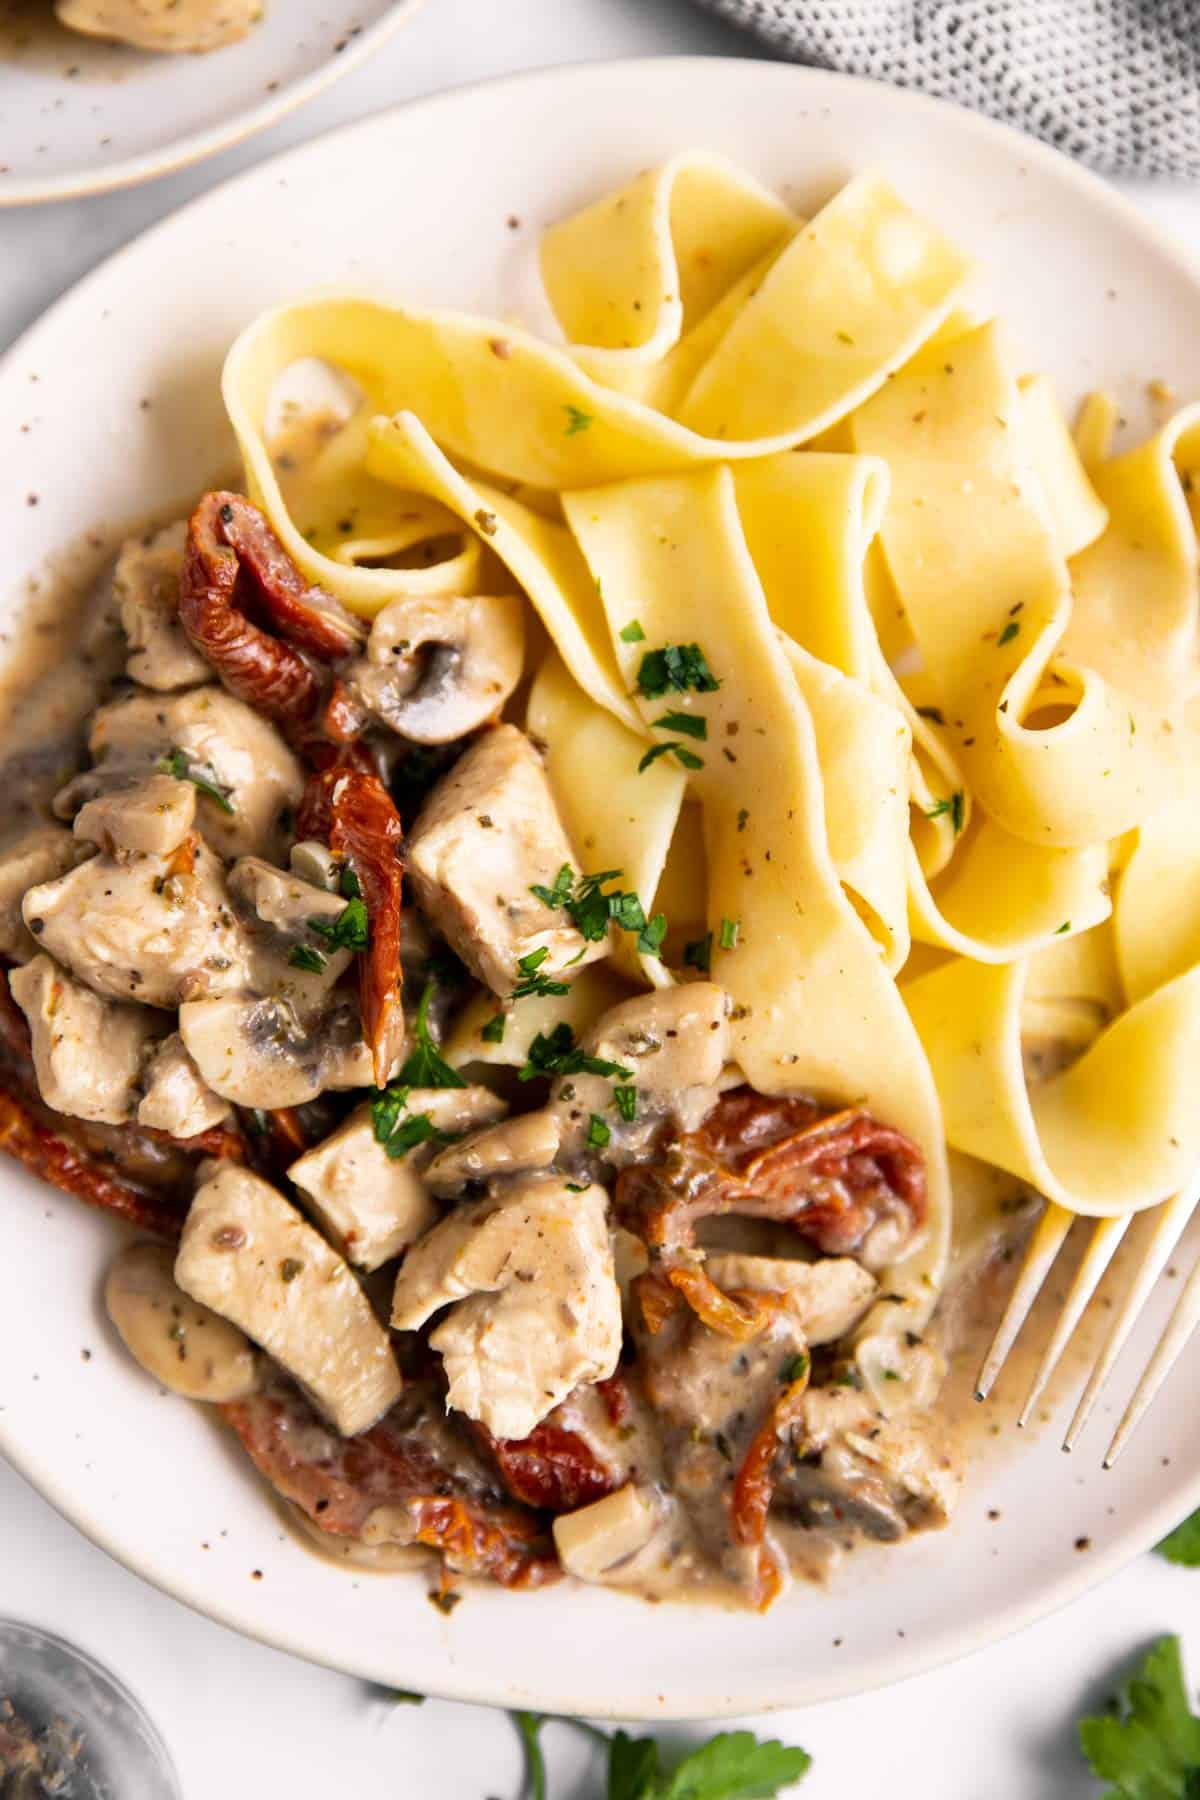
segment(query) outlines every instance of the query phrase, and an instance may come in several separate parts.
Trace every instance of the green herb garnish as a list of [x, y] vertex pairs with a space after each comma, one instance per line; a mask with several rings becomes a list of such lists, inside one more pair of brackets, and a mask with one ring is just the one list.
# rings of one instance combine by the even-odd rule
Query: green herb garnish
[[569, 437], [585, 430], [593, 423], [593, 416], [569, 403], [564, 407], [569, 419], [565, 434]]
[[639, 621], [633, 619], [619, 633], [620, 640], [628, 644], [632, 644], [644, 641], [645, 633]]
[[503, 1042], [508, 1017], [502, 1012], [496, 1014], [481, 1027], [480, 1036], [483, 1041], [498, 1044]]
[[334, 919], [317, 916], [309, 917], [306, 921], [307, 926], [325, 940], [334, 949], [344, 948], [356, 953], [364, 952], [369, 946], [369, 923], [365, 902], [356, 896], [348, 899], [341, 913]]
[[588, 1055], [577, 1045], [573, 1031], [567, 1023], [561, 1021], [550, 1034], [538, 1033], [530, 1043], [526, 1062], [518, 1072], [522, 1081], [544, 1076], [567, 1076], [584, 1073], [628, 1081], [634, 1071], [614, 1061]]
[[326, 969], [326, 958], [319, 950], [303, 944], [299, 944], [292, 947], [288, 957], [289, 965], [308, 972], [321, 973]]
[[721, 949], [731, 951], [736, 948], [739, 939], [740, 929], [740, 920], [723, 917], [720, 923], [719, 932], [719, 944]]
[[662, 756], [673, 754], [676, 760], [685, 768], [695, 770], [704, 767], [703, 760], [679, 742], [673, 740], [654, 746], [643, 755], [638, 764], [638, 773], [643, 772]]
[[1015, 620], [1011, 620], [1006, 623], [997, 640], [997, 647], [1003, 647], [1017, 636], [1020, 630], [1020, 622]]
[[806, 1353], [801, 1352], [786, 1361], [781, 1370], [781, 1379], [784, 1384], [790, 1385], [801, 1379], [807, 1374], [809, 1367], [809, 1359]]
[[545, 945], [518, 960], [517, 969], [519, 978], [511, 996], [513, 1000], [534, 996], [563, 996], [569, 992], [569, 984], [558, 981], [540, 973], [541, 967], [549, 955], [549, 950]]
[[811, 1766], [811, 1759], [803, 1749], [788, 1747], [775, 1740], [759, 1740], [749, 1731], [721, 1732], [703, 1743], [668, 1770], [663, 1769], [658, 1742], [652, 1738], [632, 1737], [621, 1729], [611, 1736], [582, 1720], [555, 1720], [527, 1712], [512, 1713], [527, 1756], [527, 1800], [547, 1800], [547, 1769], [539, 1735], [545, 1725], [559, 1723], [579, 1729], [604, 1744], [608, 1758], [604, 1792], [607, 1800], [776, 1800], [782, 1790], [803, 1779]]
[[428, 1014], [436, 984], [429, 979], [423, 990], [413, 1028], [418, 1044], [409, 1056], [395, 1081], [389, 1085], [387, 1092], [399, 1087], [438, 1088], [464, 1088], [467, 1084], [463, 1078], [441, 1055], [431, 1035], [428, 1024]]
[[962, 790], [956, 790], [951, 796], [938, 799], [930, 808], [926, 809], [924, 815], [927, 819], [934, 820], [949, 814], [953, 830], [956, 835], [962, 830], [964, 816], [964, 796]]
[[1085, 1718], [1079, 1724], [1080, 1746], [1096, 1776], [1111, 1783], [1105, 1800], [1191, 1800], [1200, 1790], [1200, 1720], [1192, 1714], [1184, 1679], [1179, 1638], [1164, 1637], [1154, 1645], [1134, 1676], [1120, 1684], [1109, 1713]]
[[1200, 1568], [1200, 1510], [1187, 1518], [1156, 1547], [1157, 1553], [1170, 1561], [1187, 1567]]
[[637, 1115], [637, 1090], [634, 1084], [618, 1084], [614, 1086], [614, 1103], [620, 1116], [624, 1122], [634, 1122]]
[[668, 929], [668, 925], [665, 913], [658, 912], [649, 920], [639, 934], [636, 947], [640, 954], [659, 956]]
[[233, 815], [235, 810], [230, 797], [233, 790], [221, 783], [211, 765], [193, 758], [181, 747], [173, 747], [154, 765], [158, 772], [167, 774], [178, 780], [188, 781], [209, 798], [226, 814]]
[[713, 674], [699, 645], [694, 643], [689, 645], [668, 645], [645, 654], [639, 667], [636, 683], [638, 692], [645, 698], [658, 698], [670, 691], [714, 692], [721, 685]]
[[592, 1112], [589, 1117], [589, 1121], [586, 1136], [586, 1143], [592, 1148], [603, 1148], [609, 1144], [611, 1136], [610, 1126], [598, 1115]]
[[652, 728], [676, 731], [701, 741], [707, 741], [707, 719], [700, 715], [672, 710], [652, 722]]
[[699, 939], [687, 941], [684, 946], [683, 961], [685, 966], [695, 968], [706, 975], [710, 970], [713, 935], [711, 931]]

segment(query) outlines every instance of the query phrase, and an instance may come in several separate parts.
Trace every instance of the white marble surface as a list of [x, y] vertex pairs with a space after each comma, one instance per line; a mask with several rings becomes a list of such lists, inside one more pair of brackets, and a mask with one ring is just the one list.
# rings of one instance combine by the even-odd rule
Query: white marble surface
[[[396, 1709], [360, 1684], [246, 1642], [186, 1611], [110, 1562], [65, 1524], [11, 1471], [0, 1465], [0, 1612], [33, 1620], [76, 1640], [111, 1666], [142, 1698], [170, 1743], [188, 1800], [282, 1794], [293, 1800], [353, 1794], [356, 1800], [477, 1800], [518, 1794], [522, 1764], [507, 1720], [478, 1709], [434, 1703]], [[819, 1800], [886, 1794], [905, 1800], [1081, 1800], [1097, 1791], [1075, 1754], [1071, 1719], [1105, 1696], [1113, 1671], [1163, 1630], [1181, 1631], [1200, 1660], [1200, 1578], [1145, 1557], [1058, 1616], [960, 1664], [878, 1694], [774, 1717], [767, 1729], [808, 1748], [817, 1761], [802, 1792]], [[428, 0], [411, 25], [377, 59], [267, 135], [194, 169], [130, 192], [0, 216], [0, 348], [96, 261], [192, 196], [262, 157], [392, 102], [512, 70], [591, 58], [674, 53], [747, 54], [750, 44], [681, 0]], [[592, 1800], [598, 1767], [574, 1733], [551, 1732], [552, 1800]], [[1137, 200], [1200, 257], [1200, 192], [1127, 186]], [[564, 1645], [562, 1654], [586, 1658], [588, 1646]]]

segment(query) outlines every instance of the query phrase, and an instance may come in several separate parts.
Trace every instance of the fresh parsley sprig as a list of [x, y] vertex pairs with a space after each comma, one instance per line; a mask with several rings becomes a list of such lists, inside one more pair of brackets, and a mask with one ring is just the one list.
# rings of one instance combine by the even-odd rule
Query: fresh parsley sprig
[[[607, 1752], [606, 1800], [771, 1800], [805, 1776], [812, 1763], [807, 1753], [774, 1740], [761, 1740], [749, 1731], [722, 1732], [709, 1739], [668, 1770], [663, 1770], [659, 1745], [654, 1738], [633, 1737], [619, 1729], [612, 1737], [580, 1720], [564, 1720], [604, 1742]], [[526, 1753], [528, 1800], [548, 1800], [548, 1776], [539, 1734], [547, 1719], [542, 1715], [522, 1711], [513, 1714]]]
[[1200, 1510], [1187, 1518], [1156, 1547], [1157, 1553], [1173, 1563], [1192, 1568], [1200, 1568]]
[[1135, 1674], [1120, 1686], [1109, 1713], [1085, 1718], [1079, 1723], [1079, 1741], [1084, 1754], [1096, 1776], [1111, 1783], [1104, 1800], [1191, 1800], [1200, 1790], [1200, 1719], [1192, 1714], [1184, 1678], [1179, 1638], [1170, 1635], [1156, 1642]]
[[190, 783], [215, 803], [222, 812], [232, 816], [235, 810], [231, 800], [233, 789], [221, 783], [212, 765], [194, 758], [182, 747], [174, 746], [155, 763], [156, 771]]
[[587, 1073], [628, 1082], [632, 1077], [632, 1070], [614, 1061], [586, 1054], [577, 1044], [573, 1030], [566, 1022], [560, 1022], [550, 1034], [538, 1033], [529, 1045], [526, 1061], [517, 1073], [522, 1082], [546, 1076], [565, 1076]]
[[621, 869], [610, 869], [576, 877], [571, 864], [563, 864], [552, 886], [533, 884], [530, 891], [548, 907], [564, 910], [575, 927], [588, 942], [601, 942], [612, 923], [624, 931], [638, 934], [638, 951], [658, 956], [667, 931], [666, 914], [658, 913], [648, 920], [637, 893], [614, 888], [605, 891], [604, 884], [621, 880]]
[[389, 1093], [398, 1088], [464, 1088], [467, 1084], [463, 1077], [442, 1057], [429, 1029], [428, 1016], [436, 984], [433, 980], [428, 980], [424, 987], [413, 1027], [416, 1044], [395, 1080], [385, 1092]]
[[636, 679], [637, 691], [645, 698], [658, 698], [672, 691], [681, 693], [691, 690], [698, 692], [715, 692], [721, 684], [714, 675], [700, 646], [694, 643], [687, 645], [667, 645], [643, 654]]

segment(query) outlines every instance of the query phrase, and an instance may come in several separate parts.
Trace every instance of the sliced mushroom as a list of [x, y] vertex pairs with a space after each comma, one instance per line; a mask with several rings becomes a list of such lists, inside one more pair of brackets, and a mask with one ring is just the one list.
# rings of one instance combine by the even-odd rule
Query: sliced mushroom
[[299, 801], [304, 783], [301, 766], [274, 726], [247, 705], [214, 685], [171, 696], [137, 694], [100, 708], [95, 715], [89, 743], [96, 766], [77, 779], [54, 803], [59, 813], [112, 786], [126, 785], [131, 775], [151, 773], [177, 750], [183, 752], [183, 767], [217, 790], [216, 795], [197, 786], [197, 821], [207, 840], [226, 858], [249, 853], [277, 859], [287, 838], [285, 827]]
[[864, 1314], [878, 1288], [875, 1278], [851, 1257], [829, 1257], [806, 1261], [729, 1252], [707, 1254], [704, 1270], [722, 1291], [774, 1292], [786, 1296], [787, 1311], [796, 1319], [808, 1344], [825, 1344], [845, 1336]]
[[230, 1115], [230, 1106], [209, 1088], [186, 1050], [178, 1033], [173, 1033], [160, 1044], [146, 1068], [143, 1079], [144, 1093], [137, 1110], [138, 1124], [163, 1131], [177, 1138], [188, 1139], [223, 1123]]
[[128, 675], [142, 686], [161, 691], [179, 690], [214, 680], [212, 667], [190, 644], [179, 621], [179, 580], [187, 522], [180, 520], [148, 539], [134, 538], [123, 544], [114, 572], [113, 587], [121, 624], [130, 649], [127, 665]]
[[797, 1439], [805, 1448], [804, 1460], [790, 1462], [776, 1489], [775, 1504], [781, 1513], [810, 1528], [842, 1533], [850, 1526], [883, 1541], [895, 1541], [913, 1530], [945, 1524], [952, 1514], [961, 1485], [961, 1468], [949, 1447], [943, 1427], [928, 1411], [890, 1420], [873, 1406], [868, 1396], [847, 1388], [818, 1388], [806, 1394]]
[[457, 1193], [470, 1183], [481, 1183], [500, 1177], [530, 1173], [552, 1167], [560, 1145], [560, 1121], [552, 1110], [545, 1108], [509, 1118], [474, 1133], [438, 1152], [424, 1171], [424, 1181], [431, 1191], [442, 1196]]
[[353, 961], [353, 951], [331, 945], [328, 933], [346, 909], [346, 899], [256, 857], [239, 858], [228, 873], [229, 891], [252, 945], [251, 978], [256, 993], [284, 998], [304, 1020], [323, 1007], [327, 995]]
[[223, 1164], [198, 1188], [184, 1227], [174, 1274], [183, 1291], [240, 1327], [292, 1375], [343, 1436], [355, 1435], [371, 1427], [399, 1398], [403, 1383], [387, 1336], [348, 1265], [270, 1184], [241, 1167]]
[[421, 744], [442, 744], [457, 740], [496, 718], [521, 677], [524, 650], [524, 600], [516, 595], [439, 598], [403, 597], [383, 608], [372, 625], [366, 653], [347, 673], [346, 682], [369, 711], [401, 736]]
[[202, 841], [194, 840], [171, 857], [97, 855], [59, 879], [30, 889], [22, 905], [26, 924], [45, 948], [98, 994], [173, 1009], [188, 992], [224, 993], [244, 986], [248, 978], [248, 946], [229, 906], [221, 862]]
[[186, 1295], [173, 1279], [174, 1250], [165, 1245], [141, 1243], [124, 1248], [111, 1265], [105, 1286], [105, 1303], [108, 1315], [128, 1350], [141, 1367], [163, 1386], [187, 1398], [217, 1403], [244, 1399], [259, 1387], [259, 1359], [249, 1339], [235, 1325]]
[[114, 788], [84, 803], [74, 818], [74, 836], [110, 852], [121, 850], [164, 857], [181, 847], [193, 828], [196, 814], [196, 788], [164, 774], [153, 774], [124, 788]]
[[549, 908], [530, 891], [534, 884], [552, 887], [563, 864], [579, 866], [556, 809], [540, 757], [524, 733], [507, 723], [484, 732], [432, 790], [408, 837], [408, 865], [417, 901], [464, 962], [494, 993], [507, 998], [521, 978], [519, 960], [544, 949], [539, 974], [574, 974], [580, 965], [608, 953], [609, 941], [587, 942], [560, 909]]
[[47, 955], [41, 954], [9, 976], [10, 991], [29, 1022], [35, 1071], [42, 1099], [56, 1111], [96, 1123], [120, 1124], [130, 1119], [135, 1111], [145, 1051], [161, 1030], [161, 1023], [144, 1007], [112, 1003], [74, 980]]
[[36, 826], [24, 833], [0, 854], [0, 953], [16, 961], [27, 961], [38, 953], [38, 943], [24, 923], [21, 907], [26, 892], [32, 887], [51, 881], [72, 868], [91, 851], [62, 826], [47, 824]]
[[356, 1006], [351, 997], [336, 994], [328, 1011], [306, 1021], [286, 999], [275, 997], [258, 998], [234, 994], [182, 1004], [178, 1026], [186, 1048], [208, 1086], [225, 1099], [242, 1106], [270, 1109], [303, 1105], [325, 1091], [371, 1086], [373, 1079], [372, 1055], [363, 1041]]
[[620, 1296], [614, 1276], [604, 1190], [595, 1185], [580, 1193], [560, 1177], [532, 1177], [508, 1184], [505, 1192], [457, 1208], [409, 1250], [396, 1281], [391, 1322], [398, 1329], [417, 1329], [444, 1305], [453, 1308], [430, 1336], [430, 1345], [442, 1355], [448, 1381], [447, 1404], [484, 1424], [498, 1438], [524, 1438], [579, 1383], [608, 1378], [616, 1369], [622, 1338]]
[[[288, 1167], [288, 1179], [304, 1192], [324, 1229], [348, 1260], [365, 1269], [373, 1269], [394, 1257], [421, 1236], [439, 1215], [423, 1176], [437, 1138], [419, 1141], [401, 1155], [392, 1157], [375, 1136], [373, 1104], [369, 1102], [355, 1110], [339, 1129]], [[412, 1120], [426, 1120], [436, 1133], [454, 1134], [502, 1116], [505, 1104], [486, 1087], [476, 1086], [457, 1089], [411, 1089], [396, 1125], [400, 1128]]]

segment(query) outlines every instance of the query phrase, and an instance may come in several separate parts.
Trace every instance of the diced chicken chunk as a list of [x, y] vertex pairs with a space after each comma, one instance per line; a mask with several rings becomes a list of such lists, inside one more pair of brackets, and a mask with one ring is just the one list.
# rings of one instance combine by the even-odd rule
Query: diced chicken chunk
[[704, 1264], [707, 1273], [722, 1291], [780, 1292], [787, 1297], [787, 1308], [799, 1325], [808, 1344], [817, 1345], [832, 1342], [848, 1333], [864, 1314], [878, 1288], [875, 1278], [851, 1257], [827, 1257], [810, 1262], [737, 1253], [709, 1253]]
[[[356, 1109], [337, 1131], [289, 1166], [288, 1178], [306, 1194], [323, 1227], [351, 1262], [370, 1270], [398, 1255], [433, 1223], [438, 1213], [422, 1175], [437, 1140], [418, 1143], [401, 1157], [391, 1158], [374, 1133], [372, 1102]], [[459, 1089], [411, 1089], [398, 1122], [425, 1117], [438, 1132], [453, 1134], [502, 1116], [505, 1104], [486, 1087], [476, 1086]]]
[[46, 824], [33, 827], [0, 853], [0, 953], [15, 961], [27, 961], [38, 953], [37, 940], [24, 923], [21, 909], [24, 896], [30, 888], [50, 881], [74, 867], [89, 852], [62, 826]]
[[123, 789], [115, 788], [86, 801], [74, 818], [74, 836], [110, 852], [121, 850], [164, 857], [178, 849], [192, 831], [196, 814], [196, 788], [166, 775], [154, 774]]
[[198, 1188], [186, 1221], [174, 1270], [176, 1282], [189, 1295], [238, 1326], [292, 1374], [341, 1434], [350, 1437], [370, 1428], [399, 1398], [403, 1384], [389, 1340], [347, 1264], [270, 1184], [242, 1168], [225, 1163]]
[[489, 1126], [436, 1153], [423, 1174], [429, 1190], [442, 1196], [457, 1193], [470, 1182], [481, 1183], [499, 1177], [523, 1174], [549, 1168], [555, 1160], [560, 1144], [560, 1124], [554, 1112], [545, 1107]]
[[221, 1124], [230, 1116], [230, 1106], [209, 1088], [186, 1050], [178, 1033], [172, 1033], [160, 1045], [145, 1071], [143, 1096], [137, 1110], [138, 1124], [167, 1132], [180, 1139], [187, 1139]]
[[123, 545], [114, 571], [113, 586], [121, 623], [130, 651], [126, 668], [131, 679], [152, 690], [167, 691], [196, 686], [214, 679], [214, 672], [204, 657], [192, 646], [180, 624], [178, 610], [180, 573], [187, 526], [180, 520], [146, 540], [133, 538]]
[[238, 1105], [271, 1109], [305, 1104], [327, 1090], [344, 1090], [373, 1085], [372, 1056], [361, 1036], [357, 1007], [350, 997], [336, 996], [332, 1007], [319, 1018], [306, 1022], [285, 999], [234, 994], [182, 1004], [178, 1024], [185, 1046], [207, 1084], [220, 1096]]
[[26, 924], [47, 950], [98, 993], [172, 1009], [189, 993], [223, 993], [244, 986], [248, 978], [247, 947], [229, 906], [221, 863], [202, 841], [194, 840], [190, 854], [170, 857], [136, 856], [121, 860], [101, 853], [64, 876], [28, 891], [22, 908]]
[[535, 1176], [510, 1185], [505, 1193], [459, 1207], [410, 1249], [396, 1281], [391, 1322], [399, 1329], [416, 1329], [445, 1305], [453, 1309], [430, 1336], [430, 1345], [442, 1355], [448, 1380], [448, 1405], [485, 1424], [497, 1437], [524, 1438], [577, 1384], [608, 1378], [616, 1369], [622, 1338], [621, 1311], [606, 1220], [606, 1194], [598, 1185], [576, 1194], [564, 1179]]
[[547, 953], [539, 973], [560, 973], [607, 953], [608, 940], [589, 944], [560, 911], [548, 907], [529, 891], [533, 884], [552, 886], [563, 864], [579, 865], [558, 815], [541, 759], [525, 734], [506, 723], [485, 732], [431, 791], [408, 839], [408, 864], [414, 891], [423, 910], [474, 974], [497, 994], [506, 998], [520, 979], [519, 960], [543, 948]]
[[615, 1566], [647, 1546], [659, 1523], [660, 1511], [652, 1491], [628, 1483], [610, 1495], [552, 1520], [552, 1531], [560, 1561], [567, 1572], [582, 1580], [599, 1581]]
[[105, 1283], [105, 1305], [110, 1319], [133, 1358], [161, 1385], [186, 1397], [216, 1403], [243, 1399], [258, 1387], [260, 1359], [247, 1337], [233, 1324], [183, 1293], [173, 1277], [174, 1251], [166, 1245], [141, 1243], [126, 1247], [114, 1260]]
[[10, 990], [30, 1025], [33, 1059], [39, 1090], [45, 1103], [58, 1112], [97, 1123], [120, 1124], [134, 1116], [145, 1052], [161, 1028], [154, 1015], [142, 1007], [114, 1004], [75, 981], [47, 955], [41, 954], [10, 975]]
[[179, 749], [193, 773], [204, 775], [224, 798], [224, 803], [198, 787], [197, 820], [207, 840], [226, 858], [253, 853], [273, 860], [281, 853], [286, 835], [284, 825], [299, 801], [303, 786], [303, 769], [274, 726], [253, 709], [215, 685], [172, 696], [137, 694], [97, 710], [89, 743], [97, 767], [76, 780], [71, 791], [85, 796], [126, 780], [131, 772], [147, 773]]

